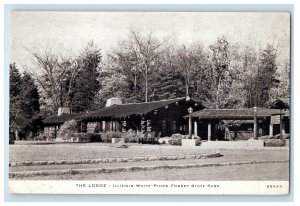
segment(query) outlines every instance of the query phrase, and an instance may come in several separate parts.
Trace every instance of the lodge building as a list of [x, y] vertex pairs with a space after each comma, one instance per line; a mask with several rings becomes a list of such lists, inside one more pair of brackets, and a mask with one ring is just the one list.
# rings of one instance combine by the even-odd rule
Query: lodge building
[[76, 120], [80, 125], [80, 132], [97, 133], [111, 131], [125, 132], [129, 130], [139, 131], [147, 134], [151, 134], [151, 137], [161, 137], [170, 136], [175, 133], [184, 134], [188, 134], [188, 128], [184, 116], [188, 115], [188, 109], [192, 108], [194, 112], [205, 108], [201, 103], [193, 101], [188, 96], [183, 98], [180, 98], [165, 100], [140, 103], [120, 104], [122, 103], [116, 98], [109, 99], [105, 107], [99, 110], [86, 113], [71, 114], [63, 113], [53, 117], [43, 120], [45, 131], [49, 133], [54, 130], [55, 136], [64, 123], [65, 122], [71, 120]]
[[[44, 120], [44, 132], [49, 135], [54, 133], [54, 138], [57, 138], [57, 131], [61, 130], [67, 121], [74, 120], [78, 123], [78, 133], [100, 133], [109, 131], [124, 132], [130, 130], [142, 132], [148, 138], [170, 137], [174, 134], [181, 134], [200, 138], [207, 141], [220, 140], [245, 140], [252, 137], [255, 130], [258, 136], [263, 136], [267, 135], [272, 136], [279, 134], [289, 133], [289, 116], [288, 105], [282, 102], [277, 100], [267, 108], [257, 108], [255, 112], [253, 108], [235, 109], [207, 109], [199, 102], [197, 102], [188, 97], [149, 102], [122, 104], [121, 100], [117, 98], [112, 98], [108, 100], [106, 106], [96, 111], [85, 113], [78, 113], [70, 114], [68, 109], [61, 108], [58, 115]], [[234, 125], [221, 129], [220, 125], [226, 121], [239, 122], [238, 126]]]

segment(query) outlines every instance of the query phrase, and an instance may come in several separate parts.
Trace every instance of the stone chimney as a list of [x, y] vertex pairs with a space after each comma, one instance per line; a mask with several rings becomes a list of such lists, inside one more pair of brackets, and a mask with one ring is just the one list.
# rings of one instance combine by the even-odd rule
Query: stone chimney
[[59, 107], [58, 110], [58, 116], [61, 116], [63, 114], [70, 114], [70, 108], [68, 107]]
[[118, 105], [122, 104], [122, 100], [119, 98], [111, 98], [107, 100], [105, 107], [109, 107], [113, 105]]

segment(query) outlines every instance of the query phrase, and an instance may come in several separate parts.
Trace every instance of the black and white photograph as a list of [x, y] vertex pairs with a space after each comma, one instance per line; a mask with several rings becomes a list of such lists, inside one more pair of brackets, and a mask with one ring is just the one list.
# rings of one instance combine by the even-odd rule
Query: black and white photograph
[[289, 12], [129, 12], [39, 11], [13, 11], [10, 15], [9, 92], [9, 189], [11, 193], [117, 194], [238, 194], [289, 195], [290, 163], [290, 105], [291, 17]]

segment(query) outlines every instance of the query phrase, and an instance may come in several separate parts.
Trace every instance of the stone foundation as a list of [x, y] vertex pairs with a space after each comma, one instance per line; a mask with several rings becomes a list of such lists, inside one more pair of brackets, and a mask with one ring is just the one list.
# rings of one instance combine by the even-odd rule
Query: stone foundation
[[262, 140], [249, 140], [247, 141], [213, 141], [201, 142], [201, 148], [210, 149], [260, 149], [264, 148], [264, 141]]
[[182, 146], [187, 147], [193, 147], [198, 145], [199, 140], [193, 139], [182, 139], [181, 142], [182, 142]]

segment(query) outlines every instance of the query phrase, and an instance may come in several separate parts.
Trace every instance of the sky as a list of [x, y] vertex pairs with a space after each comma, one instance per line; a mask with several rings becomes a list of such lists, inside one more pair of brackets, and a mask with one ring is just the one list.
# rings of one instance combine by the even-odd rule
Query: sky
[[249, 12], [245, 13], [233, 12], [224, 13], [220, 12], [211, 13], [209, 12], [48, 12], [26, 11], [16, 11], [11, 13], [10, 36], [10, 62], [16, 62], [17, 66], [21, 69], [25, 66], [30, 67], [32, 63], [32, 57], [28, 50], [35, 51], [42, 51], [46, 48], [52, 48], [52, 52], [65, 53], [79, 53], [89, 41], [94, 41], [101, 49], [104, 55], [108, 53], [116, 46], [119, 41], [127, 38], [130, 30], [134, 30], [146, 35], [152, 32], [153, 36], [161, 40], [169, 39], [181, 44], [189, 45], [194, 42], [200, 42], [205, 46], [214, 43], [218, 38], [225, 34], [229, 41], [251, 46], [257, 49], [261, 49], [265, 47], [267, 43], [278, 44], [278, 55], [279, 59], [289, 58], [290, 54], [290, 17], [289, 13], [264, 12]]

